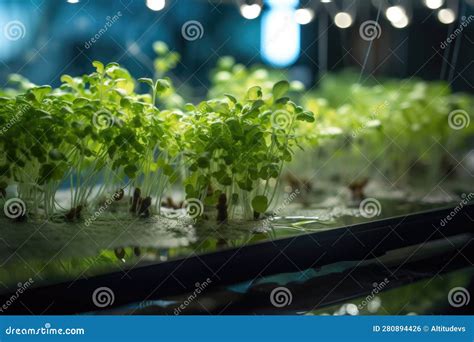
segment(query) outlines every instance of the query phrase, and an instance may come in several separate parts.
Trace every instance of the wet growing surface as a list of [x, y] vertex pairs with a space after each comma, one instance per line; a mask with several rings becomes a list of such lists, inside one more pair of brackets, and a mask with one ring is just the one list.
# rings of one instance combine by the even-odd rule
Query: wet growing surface
[[72, 280], [98, 274], [132, 268], [142, 264], [161, 262], [201, 253], [205, 253], [275, 239], [331, 229], [359, 223], [437, 208], [450, 206], [448, 202], [434, 204], [407, 202], [397, 199], [381, 200], [381, 213], [373, 217], [362, 217], [357, 203], [338, 204], [333, 203], [329, 209], [322, 206], [307, 207], [299, 203], [290, 204], [267, 221], [238, 221], [218, 225], [213, 219], [201, 220], [196, 222], [188, 218], [168, 218], [157, 216], [146, 218], [134, 218], [127, 214], [103, 214], [89, 226], [80, 221], [75, 223], [29, 222], [19, 223], [1, 219], [0, 262], [2, 266], [0, 273], [4, 288], [0, 291], [5, 292], [30, 278], [35, 279], [34, 286], [66, 280]]

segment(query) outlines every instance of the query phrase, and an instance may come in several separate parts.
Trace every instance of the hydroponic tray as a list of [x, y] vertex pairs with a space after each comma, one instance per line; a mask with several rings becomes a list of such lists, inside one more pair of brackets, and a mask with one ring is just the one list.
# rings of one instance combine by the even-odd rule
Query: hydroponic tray
[[[107, 309], [124, 305], [192, 291], [198, 283], [211, 279], [210, 287], [246, 281], [262, 276], [290, 272], [295, 272], [309, 268], [317, 268], [340, 261], [362, 260], [384, 255], [388, 251], [439, 239], [444, 239], [461, 234], [472, 234], [474, 211], [474, 205], [470, 204], [453, 216], [453, 208], [431, 211], [381, 220], [287, 238], [233, 248], [200, 255], [194, 254], [187, 257], [150, 265], [142, 265], [122, 271], [83, 279], [30, 289], [21, 295], [21, 300], [14, 301], [8, 309], [8, 314], [68, 314], [95, 311], [99, 308], [93, 304], [92, 297], [94, 291], [100, 287], [108, 287], [113, 291], [114, 300]], [[5, 294], [0, 297], [0, 302], [6, 302], [11, 295]], [[448, 224], [440, 225], [450, 216]]]
[[[338, 262], [318, 268], [313, 268], [291, 273], [285, 273], [264, 277], [230, 286], [222, 286], [203, 291], [195, 301], [188, 301], [194, 293], [188, 293], [162, 298], [162, 300], [137, 303], [105, 312], [117, 314], [157, 314], [161, 315], [180, 314], [193, 315], [276, 314], [302, 314], [315, 312], [324, 313], [331, 313], [331, 306], [336, 305], [340, 314], [372, 314], [379, 308], [382, 314], [401, 314], [407, 305], [406, 312], [415, 307], [417, 314], [468, 314], [469, 309], [465, 307], [450, 307], [446, 290], [456, 286], [466, 286], [469, 292], [474, 284], [468, 280], [474, 275], [474, 241], [471, 234], [463, 234], [444, 240], [437, 240], [391, 251], [380, 257], [363, 260]], [[414, 297], [413, 302], [406, 297], [397, 308], [390, 304], [390, 297], [397, 302], [408, 293]], [[177, 311], [180, 304], [189, 302], [185, 309]], [[280, 294], [279, 302], [275, 305], [276, 293]]]

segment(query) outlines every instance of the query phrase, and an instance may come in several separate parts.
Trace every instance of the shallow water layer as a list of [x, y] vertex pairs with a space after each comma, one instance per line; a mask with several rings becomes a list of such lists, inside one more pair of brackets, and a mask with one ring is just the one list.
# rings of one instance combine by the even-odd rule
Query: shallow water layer
[[[319, 268], [311, 268], [294, 272], [274, 274], [226, 286], [219, 286], [202, 290], [198, 298], [192, 296], [197, 292], [190, 292], [172, 296], [166, 296], [129, 304], [116, 309], [112, 309], [107, 313], [148, 314], [192, 314], [196, 315], [217, 314], [327, 314], [342, 315], [373, 314], [440, 314], [449, 312], [448, 293], [451, 288], [462, 286], [468, 289], [470, 280], [474, 274], [474, 270], [466, 257], [457, 253], [472, 237], [469, 233], [447, 240], [442, 239], [389, 251], [383, 256], [361, 260], [343, 261], [325, 265]], [[278, 305], [271, 301], [275, 292], [280, 294]], [[440, 271], [440, 260], [449, 261]], [[415, 285], [405, 285], [415, 281]], [[411, 255], [408, 262], [406, 255]]]
[[172, 219], [159, 216], [147, 218], [133, 218], [126, 214], [103, 214], [90, 224], [78, 223], [29, 222], [23, 223], [0, 219], [0, 275], [5, 288], [0, 291], [10, 291], [20, 282], [24, 282], [30, 278], [34, 279], [34, 286], [66, 280], [72, 280], [107, 272], [123, 270], [147, 263], [156, 263], [190, 255], [194, 253], [204, 253], [274, 239], [336, 228], [436, 208], [449, 206], [450, 203], [435, 204], [392, 199], [380, 201], [380, 208], [375, 215], [361, 215], [359, 203], [345, 203], [335, 200], [330, 204], [306, 206], [299, 203], [293, 203], [262, 220], [256, 221], [235, 221], [231, 223], [219, 224], [212, 219], [195, 221], [189, 218]]

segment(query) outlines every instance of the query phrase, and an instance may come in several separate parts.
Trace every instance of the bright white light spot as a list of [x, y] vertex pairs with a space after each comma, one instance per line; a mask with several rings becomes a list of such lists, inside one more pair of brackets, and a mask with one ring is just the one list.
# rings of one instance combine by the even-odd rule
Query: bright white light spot
[[279, 8], [284, 8], [295, 7], [299, 4], [299, 0], [265, 0], [265, 1], [270, 7], [274, 9]]
[[72, 4], [79, 3], [79, 0], [67, 0], [67, 2]]
[[164, 0], [148, 0], [146, 1], [146, 5], [150, 10], [154, 11], [158, 11], [162, 10], [165, 6], [166, 5], [166, 1]]
[[261, 24], [262, 29], [261, 42], [261, 51], [263, 59], [270, 64], [279, 67], [285, 67], [291, 65], [298, 59], [300, 52], [300, 26], [295, 19], [295, 9], [291, 6], [280, 6], [270, 8], [270, 10], [263, 15]]
[[305, 25], [309, 23], [313, 20], [314, 16], [314, 12], [312, 9], [306, 8], [296, 9], [295, 16], [296, 22], [302, 25]]
[[322, 3], [329, 3], [333, 0], [321, 0]]
[[454, 22], [456, 18], [456, 16], [453, 10], [449, 9], [440, 9], [438, 13], [438, 18], [441, 23], [446, 24], [450, 24]]
[[373, 300], [369, 301], [367, 305], [367, 307], [368, 311], [372, 313], [376, 313], [379, 309], [381, 306], [382, 301], [381, 300], [379, 297], [374, 297]]
[[335, 15], [334, 20], [335, 24], [340, 28], [347, 28], [351, 26], [353, 21], [352, 17], [349, 13], [345, 12], [340, 12]]
[[359, 311], [356, 305], [351, 303], [346, 305], [345, 310], [349, 316], [350, 315], [353, 316], [358, 315]]
[[431, 9], [437, 9], [441, 7], [443, 5], [444, 1], [445, 0], [424, 0], [424, 4], [427, 5], [425, 6]]
[[393, 23], [399, 22], [399, 21], [403, 20], [404, 17], [406, 17], [406, 13], [404, 9], [400, 6], [392, 6], [387, 9], [385, 14], [386, 14], [387, 19]]
[[391, 24], [396, 28], [400, 28], [398, 29], [404, 28], [409, 25], [409, 20], [407, 16], [405, 14], [401, 19], [395, 22], [396, 21], [392, 21]]
[[244, 4], [240, 6], [240, 11], [243, 17], [247, 19], [254, 19], [258, 17], [260, 15], [261, 9], [260, 5], [256, 4], [248, 5], [249, 4]]

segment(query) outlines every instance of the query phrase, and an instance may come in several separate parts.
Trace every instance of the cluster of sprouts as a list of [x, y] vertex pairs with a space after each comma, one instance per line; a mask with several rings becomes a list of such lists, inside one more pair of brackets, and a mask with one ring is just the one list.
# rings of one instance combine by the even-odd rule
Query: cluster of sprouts
[[[276, 82], [270, 92], [264, 94], [259, 86], [250, 87], [244, 97], [238, 99], [232, 95], [213, 98], [195, 105], [184, 103], [173, 87], [173, 82], [164, 75], [178, 63], [179, 57], [162, 43], [157, 43], [154, 47], [159, 56], [155, 61], [156, 74], [154, 78], [134, 79], [127, 70], [116, 63], [103, 64], [97, 61], [93, 62], [95, 72], [81, 77], [61, 76], [61, 87], [37, 86], [18, 76], [13, 77], [17, 87], [3, 92], [0, 98], [0, 123], [3, 128], [0, 137], [0, 188], [4, 202], [8, 200], [7, 189], [25, 204], [25, 209], [16, 220], [31, 218], [74, 221], [82, 220], [85, 212], [92, 211], [106, 199], [121, 203], [132, 216], [145, 217], [161, 213], [162, 203], [172, 184], [180, 186], [187, 199], [196, 199], [208, 207], [216, 207], [220, 221], [240, 216], [246, 219], [257, 218], [268, 209], [274, 198], [284, 162], [290, 161], [296, 147], [298, 122], [314, 122], [313, 114], [297, 105], [285, 96], [291, 86], [286, 81]], [[70, 189], [68, 205], [58, 200], [57, 194], [66, 185]], [[143, 94], [136, 91], [140, 82], [149, 87], [149, 93]]]

